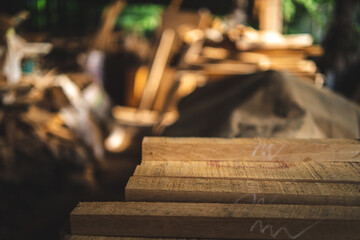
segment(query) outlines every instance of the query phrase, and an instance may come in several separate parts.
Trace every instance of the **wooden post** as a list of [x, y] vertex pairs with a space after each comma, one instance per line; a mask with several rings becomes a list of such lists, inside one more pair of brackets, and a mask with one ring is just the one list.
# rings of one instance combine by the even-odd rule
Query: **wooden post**
[[159, 88], [160, 82], [167, 64], [175, 38], [175, 31], [169, 28], [164, 31], [161, 38], [159, 46], [156, 53], [152, 67], [150, 71], [143, 95], [139, 105], [139, 109], [152, 109], [157, 92]]
[[257, 0], [259, 5], [259, 29], [262, 31], [267, 31], [281, 33], [282, 31], [282, 0]]

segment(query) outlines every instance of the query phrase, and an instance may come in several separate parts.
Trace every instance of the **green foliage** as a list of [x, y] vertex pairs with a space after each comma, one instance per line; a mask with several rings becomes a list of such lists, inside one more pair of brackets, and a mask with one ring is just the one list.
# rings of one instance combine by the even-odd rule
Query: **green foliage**
[[128, 4], [125, 8], [119, 17], [118, 17], [116, 26], [121, 28], [126, 31], [133, 33], [140, 33], [146, 36], [150, 32], [154, 31], [159, 25], [161, 23], [163, 8], [161, 5], [149, 4]]
[[333, 5], [335, 0], [283, 0], [283, 13], [284, 19], [287, 23], [288, 22], [292, 21], [297, 11], [301, 11], [300, 8], [305, 9], [305, 12], [309, 14], [312, 18], [314, 20], [319, 24], [324, 25], [328, 20], [330, 16], [326, 13], [329, 11], [320, 11], [323, 9], [332, 10]]
[[317, 10], [319, 9], [320, 5], [320, 4], [318, 1], [314, 0], [296, 0], [296, 2], [304, 7], [314, 20], [321, 24], [322, 24], [325, 16], [321, 16]]
[[283, 17], [284, 21], [288, 22], [292, 20], [292, 19], [295, 14], [296, 8], [294, 3], [293, 0], [283, 0], [282, 6], [283, 8]]
[[283, 17], [284, 21], [283, 28], [285, 34], [304, 33], [309, 33], [313, 36], [315, 43], [320, 42], [324, 35], [326, 31], [326, 29], [332, 18], [333, 14], [335, 0], [283, 0]]

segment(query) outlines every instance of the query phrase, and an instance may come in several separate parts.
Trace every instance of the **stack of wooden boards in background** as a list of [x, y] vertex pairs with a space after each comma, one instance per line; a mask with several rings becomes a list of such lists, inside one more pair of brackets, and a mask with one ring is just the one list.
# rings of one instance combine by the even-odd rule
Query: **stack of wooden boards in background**
[[341, 239], [356, 240], [360, 239], [360, 143], [355, 140], [335, 139], [313, 140], [287, 139], [231, 139], [197, 138], [145, 138], [143, 142], [142, 163], [136, 169], [126, 187], [126, 202], [95, 203], [80, 203], [71, 214], [71, 229], [74, 236], [70, 239], [105, 239], [90, 236], [156, 237], [171, 238], [240, 239], [316, 239], [337, 240]]

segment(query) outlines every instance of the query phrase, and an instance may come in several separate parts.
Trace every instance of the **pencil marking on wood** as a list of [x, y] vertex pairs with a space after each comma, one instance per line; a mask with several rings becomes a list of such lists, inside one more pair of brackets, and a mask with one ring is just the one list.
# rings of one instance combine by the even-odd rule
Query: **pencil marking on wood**
[[[238, 203], [242, 200], [250, 196], [251, 198], [252, 196], [252, 204], [265, 204], [265, 198], [261, 197], [260, 196], [257, 200], [257, 195], [254, 193], [250, 194], [245, 194], [240, 197], [236, 199], [234, 203], [236, 204]], [[269, 203], [270, 204], [272, 204], [276, 199], [276, 197], [272, 199]]]
[[252, 204], [256, 204], [256, 203], [260, 204], [265, 202], [265, 199], [261, 197], [257, 203], [256, 199], [257, 201], [257, 197], [255, 193], [251, 194], [247, 194], [243, 195], [237, 199], [236, 199], [234, 203], [236, 204], [238, 203], [245, 198], [249, 197], [249, 196], [253, 197]]
[[270, 232], [270, 236], [275, 239], [276, 239], [278, 234], [282, 231], [291, 239], [296, 239], [304, 234], [313, 227], [321, 222], [322, 221], [317, 221], [307, 227], [298, 233], [294, 235], [290, 233], [288, 229], [285, 227], [281, 227], [277, 230], [274, 233], [274, 226], [270, 224], [266, 224], [264, 227], [262, 220], [256, 220], [252, 226], [251, 225], [250, 231], [253, 232], [256, 226], [259, 225], [259, 229], [262, 234], [265, 234], [265, 232], [268, 228]]
[[273, 148], [276, 146], [273, 144], [264, 144], [260, 142], [261, 143], [257, 145], [252, 153], [252, 156], [260, 155], [267, 158], [270, 161], [274, 159], [281, 151], [285, 146], [284, 144], [280, 145], [280, 146], [277, 150]]
[[358, 151], [355, 155], [350, 158], [359, 158], [360, 156], [360, 151]]
[[[263, 226], [263, 224], [262, 220], [256, 220], [252, 226], [251, 225], [250, 231], [253, 232], [256, 226], [259, 225], [259, 229], [262, 234], [265, 234], [265, 232], [268, 228], [270, 232], [270, 236], [275, 239], [276, 239], [278, 234], [283, 231], [288, 237], [292, 239], [296, 239], [312, 228], [316, 225], [322, 221], [317, 221], [314, 223], [310, 225], [298, 233], [294, 235], [290, 233], [288, 229], [285, 227], [281, 227], [277, 230], [274, 233], [274, 226], [270, 224]], [[246, 194], [237, 199], [236, 198], [235, 204], [239, 203], [241, 200], [247, 197], [252, 197], [252, 204], [265, 204], [265, 198], [263, 197], [259, 197], [259, 199], [255, 193], [252, 194]], [[276, 197], [269, 202], [269, 204], [272, 204], [276, 199]]]

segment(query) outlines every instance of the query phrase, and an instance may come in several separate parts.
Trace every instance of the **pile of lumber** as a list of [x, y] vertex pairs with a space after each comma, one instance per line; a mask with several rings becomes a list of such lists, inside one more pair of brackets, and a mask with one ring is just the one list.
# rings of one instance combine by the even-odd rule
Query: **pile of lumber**
[[[245, 74], [249, 74], [261, 71], [272, 70], [288, 72], [302, 79], [314, 82], [318, 76], [316, 64], [308, 58], [314, 58], [322, 56], [322, 50], [320, 46], [315, 46], [293, 49], [257, 49], [240, 52], [232, 52], [224, 48], [204, 46], [199, 55], [196, 62], [192, 63], [193, 65], [201, 68], [209, 78], [209, 81], [221, 79], [225, 76], [230, 75]], [[223, 55], [223, 58], [219, 57]]]
[[[55, 162], [62, 161], [66, 162], [76, 168], [80, 166], [86, 168], [86, 164], [92, 157], [84, 143], [79, 140], [75, 133], [66, 126], [60, 114], [61, 109], [68, 107], [71, 103], [61, 87], [53, 82], [45, 82], [49, 79], [27, 79], [17, 84], [10, 85], [4, 82], [0, 82], [0, 165], [8, 166], [10, 164], [14, 165], [18, 161], [23, 161], [24, 158], [30, 161], [29, 159], [45, 163], [51, 161]], [[4, 172], [0, 171], [0, 180], [3, 173]], [[20, 174], [16, 174], [18, 178]]]
[[78, 192], [78, 188], [90, 188], [93, 181], [92, 174], [88, 174], [93, 169], [92, 156], [86, 145], [66, 126], [60, 115], [60, 110], [70, 104], [62, 89], [54, 84], [45, 84], [46, 79], [30, 80], [11, 85], [0, 81], [0, 186], [3, 186], [2, 192], [6, 198], [0, 199], [0, 206], [10, 201], [12, 195], [16, 195], [24, 189], [35, 193], [39, 188], [51, 191], [63, 187], [76, 188], [73, 190]]
[[324, 239], [331, 240], [360, 238], [360, 145], [357, 140], [335, 139], [304, 140], [300, 139], [259, 139], [173, 138], [144, 138], [142, 149], [142, 163], [136, 169], [125, 188], [126, 202], [85, 202], [78, 205], [71, 214], [71, 230], [73, 235], [69, 239], [136, 239], [156, 238], [165, 239], [173, 238], [218, 239]]
[[0, 216], [6, 216], [0, 224], [0, 239], [43, 239], [37, 236], [47, 236], [62, 217], [59, 212], [72, 207], [79, 198], [96, 190], [96, 180], [94, 172], [96, 169], [95, 158], [87, 145], [79, 138], [75, 132], [66, 125], [61, 115], [61, 111], [71, 106], [70, 100], [65, 94], [64, 90], [55, 81], [56, 77], [40, 77], [36, 76], [28, 76], [17, 84], [10, 84], [0, 81], [0, 210]]

